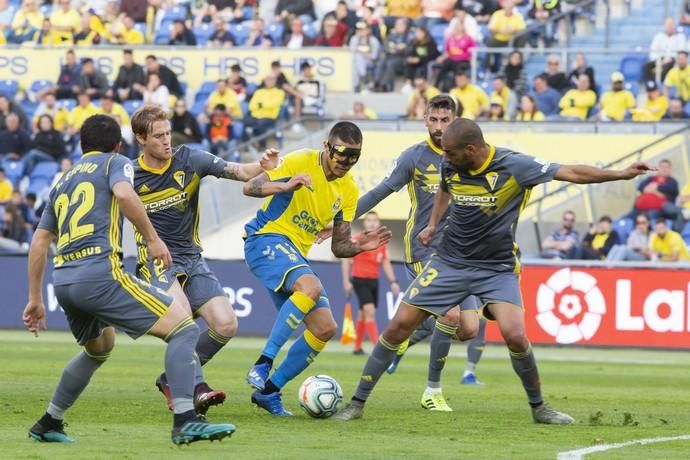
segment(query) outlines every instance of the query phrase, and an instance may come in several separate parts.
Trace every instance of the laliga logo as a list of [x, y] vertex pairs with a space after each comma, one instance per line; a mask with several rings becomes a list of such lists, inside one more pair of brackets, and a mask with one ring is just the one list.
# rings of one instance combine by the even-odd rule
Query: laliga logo
[[[537, 294], [537, 321], [544, 331], [555, 338], [557, 343], [564, 344], [570, 344], [591, 339], [597, 331], [600, 325], [602, 317], [606, 312], [606, 304], [601, 291], [596, 285], [596, 278], [586, 273], [565, 268], [554, 273], [545, 283], [540, 285]], [[582, 319], [578, 322], [572, 322], [579, 315]], [[584, 299], [584, 306], [580, 300]]]

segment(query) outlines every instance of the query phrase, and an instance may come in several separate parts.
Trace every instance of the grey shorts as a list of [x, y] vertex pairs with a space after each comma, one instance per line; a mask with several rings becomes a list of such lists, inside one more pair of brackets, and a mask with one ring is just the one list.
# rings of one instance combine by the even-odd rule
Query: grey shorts
[[162, 269], [154, 266], [151, 260], [144, 266], [138, 265], [137, 270], [137, 275], [164, 291], [168, 291], [176, 279], [178, 279], [194, 313], [209, 300], [215, 297], [226, 295], [217, 277], [211, 270], [201, 254], [189, 256], [173, 256], [173, 264], [170, 269]]
[[[414, 284], [414, 280], [423, 272], [425, 267], [428, 262], [415, 262], [411, 263], [406, 263], [405, 266], [408, 277], [413, 281], [410, 285]], [[460, 305], [460, 310], [476, 310], [480, 309], [480, 303], [478, 299], [474, 296], [469, 295]], [[426, 307], [422, 308], [426, 310]], [[437, 316], [443, 316], [442, 314]]]
[[113, 326], [135, 339], [148, 332], [160, 318], [166, 313], [173, 301], [172, 297], [163, 291], [127, 273], [121, 272], [116, 281], [112, 279], [98, 282], [79, 282], [72, 284], [55, 286], [55, 293], [60, 305], [64, 311], [71, 330], [79, 345], [84, 345], [88, 340], [97, 338], [105, 327]]
[[[418, 277], [412, 282], [404, 294], [403, 301], [414, 307], [428, 312], [435, 316], [441, 316], [454, 306], [460, 304], [463, 310], [482, 308], [484, 316], [488, 319], [494, 319], [485, 307], [489, 304], [496, 303], [507, 303], [523, 307], [518, 274], [510, 272], [500, 272], [472, 267], [461, 268], [448, 265], [435, 255], [430, 260]], [[468, 305], [467, 299], [473, 295], [478, 301], [470, 301], [474, 306]]]

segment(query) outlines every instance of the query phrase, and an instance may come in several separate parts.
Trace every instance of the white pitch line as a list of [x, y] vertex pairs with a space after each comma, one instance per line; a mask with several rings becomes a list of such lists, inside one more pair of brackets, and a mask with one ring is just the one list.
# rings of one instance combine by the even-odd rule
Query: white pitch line
[[557, 453], [557, 460], [580, 460], [584, 459], [584, 456], [593, 453], [605, 451], [627, 447], [633, 445], [642, 445], [675, 441], [682, 440], [690, 440], [690, 435], [679, 435], [681, 436], [649, 438], [624, 442], [620, 443], [599, 445], [570, 451]]

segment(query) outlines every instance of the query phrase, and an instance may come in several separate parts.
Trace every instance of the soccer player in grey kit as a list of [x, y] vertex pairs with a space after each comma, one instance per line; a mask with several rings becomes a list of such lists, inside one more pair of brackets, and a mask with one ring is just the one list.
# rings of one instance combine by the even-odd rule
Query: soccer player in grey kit
[[441, 172], [440, 189], [437, 193], [428, 226], [418, 237], [425, 245], [430, 242], [443, 216], [450, 207], [447, 225], [437, 252], [407, 290], [397, 312], [386, 328], [365, 365], [360, 382], [349, 405], [334, 417], [341, 421], [362, 418], [366, 401], [400, 345], [429, 315], [440, 316], [473, 294], [481, 300], [485, 317], [496, 322], [509, 350], [512, 365], [526, 392], [534, 422], [548, 424], [571, 424], [573, 418], [546, 405], [543, 398], [535, 357], [525, 331], [523, 307], [519, 283], [520, 264], [518, 247], [515, 241], [515, 229], [521, 211], [528, 201], [531, 190], [536, 185], [554, 180], [583, 184], [632, 179], [653, 169], [639, 161], [621, 171], [607, 170], [585, 165], [559, 165], [506, 149], [488, 145], [479, 126], [473, 120], [458, 118], [448, 127], [442, 138], [444, 161]]

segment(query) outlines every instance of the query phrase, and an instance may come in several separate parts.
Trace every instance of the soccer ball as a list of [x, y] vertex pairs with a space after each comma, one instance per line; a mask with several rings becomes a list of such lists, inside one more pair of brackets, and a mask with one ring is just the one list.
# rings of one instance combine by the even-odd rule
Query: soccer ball
[[315, 375], [307, 378], [302, 384], [299, 389], [298, 398], [300, 405], [309, 416], [316, 418], [327, 418], [333, 415], [337, 412], [339, 406], [343, 399], [342, 389], [335, 379], [326, 375]]

